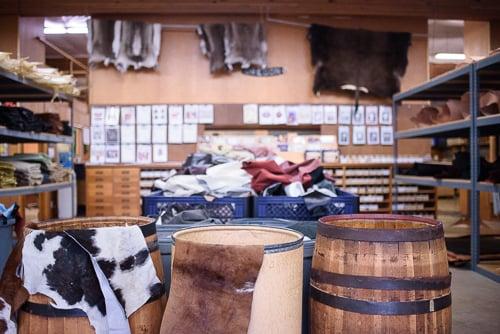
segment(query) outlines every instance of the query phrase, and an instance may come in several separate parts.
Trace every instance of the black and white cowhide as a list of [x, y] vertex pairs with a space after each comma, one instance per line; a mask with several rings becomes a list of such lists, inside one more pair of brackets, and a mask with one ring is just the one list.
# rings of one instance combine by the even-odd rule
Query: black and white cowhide
[[15, 323], [11, 320], [11, 308], [9, 304], [2, 298], [0, 296], [0, 334], [16, 334], [17, 332]]
[[[90, 322], [98, 334], [109, 332], [111, 319], [116, 319], [116, 315], [110, 312], [120, 312], [128, 317], [151, 298], [155, 298], [162, 293], [162, 284], [158, 278], [143, 235], [137, 225], [128, 227], [112, 227], [81, 230], [70, 230], [62, 232], [52, 232], [40, 230], [31, 232], [25, 239], [22, 262], [24, 286], [30, 294], [41, 293], [53, 299], [55, 307], [63, 309], [79, 308], [86, 312]], [[106, 297], [106, 287], [101, 287], [92, 259], [105, 277], [114, 295], [124, 309], [117, 310], [114, 308], [110, 311], [106, 306], [110, 304]]]

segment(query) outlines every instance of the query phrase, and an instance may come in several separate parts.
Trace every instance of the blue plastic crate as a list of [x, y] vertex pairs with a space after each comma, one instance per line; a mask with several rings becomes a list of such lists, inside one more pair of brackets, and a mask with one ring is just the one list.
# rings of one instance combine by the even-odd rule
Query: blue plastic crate
[[[319, 217], [313, 217], [308, 210], [302, 197], [272, 196], [266, 197], [254, 197], [254, 217], [259, 218], [278, 218], [296, 220], [314, 220]], [[328, 206], [329, 214], [353, 214], [359, 212], [359, 198], [356, 196], [346, 192], [338, 190], [339, 196], [332, 198]]]
[[186, 205], [188, 208], [202, 206], [208, 213], [211, 218], [217, 218], [223, 221], [226, 221], [237, 218], [245, 218], [250, 217], [250, 197], [227, 197], [217, 198], [211, 201], [202, 196], [178, 197], [169, 197], [163, 196], [161, 191], [142, 197], [142, 203], [143, 215], [148, 216], [154, 216], [158, 214], [161, 207], [169, 204], [173, 205], [174, 204]]

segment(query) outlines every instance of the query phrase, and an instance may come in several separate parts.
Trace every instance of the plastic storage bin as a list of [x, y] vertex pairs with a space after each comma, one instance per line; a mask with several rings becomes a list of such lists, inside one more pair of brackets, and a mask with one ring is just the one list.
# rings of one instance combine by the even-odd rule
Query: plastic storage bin
[[[254, 203], [253, 210], [255, 218], [277, 218], [295, 220], [314, 220], [319, 217], [313, 217], [307, 208], [303, 198], [301, 197], [273, 196], [267, 197], [254, 197]], [[353, 214], [359, 212], [359, 198], [356, 196], [346, 192], [338, 190], [338, 196], [331, 198], [328, 207], [328, 215], [341, 214]]]
[[167, 197], [162, 195], [160, 191], [147, 196], [142, 196], [142, 207], [144, 216], [156, 216], [159, 212], [160, 208], [165, 205], [186, 205], [187, 208], [201, 206], [207, 210], [210, 217], [213, 218], [217, 218], [226, 223], [230, 219], [250, 217], [250, 197], [229, 197], [217, 198], [211, 201], [202, 196], [178, 197]]

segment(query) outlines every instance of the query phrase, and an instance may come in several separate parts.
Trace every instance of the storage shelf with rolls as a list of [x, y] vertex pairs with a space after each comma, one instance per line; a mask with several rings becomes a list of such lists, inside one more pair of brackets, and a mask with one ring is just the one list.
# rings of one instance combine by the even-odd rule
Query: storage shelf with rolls
[[[394, 161], [397, 161], [398, 153], [398, 141], [402, 139], [425, 138], [446, 138], [455, 137], [468, 138], [469, 142], [470, 162], [470, 179], [437, 179], [432, 177], [410, 176], [399, 174], [399, 165], [394, 163], [395, 176], [394, 181], [399, 185], [410, 184], [458, 189], [470, 190], [471, 253], [471, 268], [495, 280], [500, 282], [500, 263], [484, 265], [479, 263], [480, 222], [479, 215], [479, 192], [500, 192], [500, 185], [482, 181], [478, 181], [479, 171], [479, 150], [481, 137], [492, 136], [499, 137], [500, 114], [496, 114], [484, 116], [479, 116], [479, 94], [487, 90], [500, 90], [500, 53], [441, 75], [427, 82], [406, 91], [393, 95], [394, 137], [395, 141], [394, 150]], [[466, 92], [470, 97], [470, 118], [467, 119], [412, 129], [398, 130], [397, 125], [397, 107], [404, 101], [445, 101], [449, 99], [459, 99]]]

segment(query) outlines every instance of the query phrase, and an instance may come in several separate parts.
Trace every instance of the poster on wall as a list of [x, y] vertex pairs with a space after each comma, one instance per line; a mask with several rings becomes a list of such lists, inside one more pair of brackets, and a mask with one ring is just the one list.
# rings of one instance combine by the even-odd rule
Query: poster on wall
[[289, 125], [293, 126], [298, 125], [298, 114], [299, 106], [295, 105], [287, 105], [286, 107], [287, 121], [287, 125]]
[[153, 162], [158, 163], [167, 162], [168, 160], [168, 145], [164, 144], [154, 144], [153, 147], [153, 153], [152, 158]]
[[379, 123], [383, 125], [392, 125], [392, 107], [390, 106], [382, 105], [380, 106], [379, 107]]
[[97, 144], [92, 144], [91, 147], [90, 162], [96, 164], [103, 164], [105, 161], [105, 145]]
[[108, 106], [106, 107], [105, 120], [105, 125], [110, 126], [115, 126], [119, 125], [120, 117], [120, 108], [117, 106]]
[[338, 141], [339, 145], [343, 145], [343, 146], [351, 144], [350, 143], [350, 128], [347, 126], [339, 126], [338, 129]]
[[256, 104], [247, 104], [243, 105], [243, 123], [246, 124], [257, 124], [258, 122], [258, 105]]
[[183, 124], [183, 106], [181, 105], [169, 105], [168, 110], [168, 123], [171, 124]]
[[323, 124], [324, 122], [324, 109], [322, 105], [314, 105], [311, 107], [312, 111], [312, 124]]
[[145, 164], [153, 162], [152, 161], [152, 145], [137, 145], [137, 149], [136, 160], [137, 163]]
[[120, 145], [106, 145], [106, 149], [105, 162], [108, 163], [119, 163], [120, 161]]
[[381, 135], [380, 133], [381, 140], [381, 144], [384, 145], [393, 145], [393, 127], [391, 126], [382, 126], [380, 130], [381, 130]]
[[366, 127], [363, 125], [359, 125], [357, 126], [353, 126], [353, 138], [352, 138], [354, 146], [355, 145], [362, 145], [366, 144]]
[[152, 108], [152, 124], [160, 125], [164, 125], [168, 123], [167, 116], [167, 105], [153, 105]]
[[189, 124], [194, 124], [198, 123], [198, 117], [199, 119], [198, 112], [198, 105], [192, 104], [187, 104], [189, 105], [184, 105], [184, 123]]
[[273, 107], [273, 124], [281, 125], [283, 124], [287, 124], [287, 117], [286, 110], [284, 105], [276, 105], [274, 106]]
[[94, 144], [104, 144], [105, 142], [105, 127], [103, 126], [92, 126], [90, 130], [91, 143]]
[[380, 136], [379, 127], [377, 126], [368, 126], [367, 129], [367, 141], [368, 145], [379, 145], [380, 143]]
[[134, 125], [122, 125], [120, 128], [120, 142], [123, 143], [135, 143], [136, 139], [136, 126]]
[[365, 110], [364, 106], [358, 106], [358, 108], [356, 111], [354, 107], [353, 109], [352, 116], [352, 124], [355, 125], [364, 125], [365, 123]]
[[182, 137], [183, 143], [197, 143], [198, 139], [198, 125], [196, 124], [184, 124], [183, 126], [182, 133]]
[[135, 106], [122, 106], [120, 109], [120, 124], [123, 125], [135, 125], [136, 123], [136, 111]]
[[136, 148], [135, 144], [122, 144], [121, 147], [121, 159], [120, 159], [122, 163], [135, 163], [136, 159]]
[[299, 105], [297, 118], [298, 124], [311, 124], [312, 122], [312, 112], [311, 105]]
[[366, 124], [369, 125], [377, 125], [378, 123], [378, 107], [376, 106], [366, 106], [365, 108], [366, 120]]
[[157, 144], [166, 144], [167, 142], [167, 125], [165, 124], [163, 125], [153, 125], [152, 128], [152, 143]]
[[182, 144], [183, 142], [183, 125], [181, 124], [169, 124], [167, 132], [168, 132], [168, 143], [175, 144]]
[[338, 124], [347, 125], [351, 124], [351, 113], [352, 107], [348, 105], [340, 105], [338, 111], [339, 109], [338, 116]]
[[139, 124], [151, 124], [151, 106], [149, 105], [139, 105], [141, 106], [136, 106], [136, 123]]
[[142, 125], [137, 125], [136, 132], [137, 139], [137, 143], [140, 143], [147, 144], [151, 143], [151, 125], [141, 124]]
[[269, 105], [260, 105], [259, 108], [259, 124], [262, 125], [269, 125], [273, 124], [273, 115], [274, 109], [273, 111], [273, 106]]
[[201, 124], [213, 124], [214, 122], [214, 106], [211, 104], [205, 104], [201, 105], [198, 105], [198, 111], [199, 121], [197, 121]]
[[105, 122], [105, 107], [92, 107], [91, 110], [91, 126], [103, 126]]
[[118, 126], [106, 126], [105, 129], [105, 138], [106, 144], [118, 144], [120, 141], [120, 127]]
[[337, 124], [337, 106], [335, 105], [326, 105], [323, 107], [324, 113], [324, 124]]

